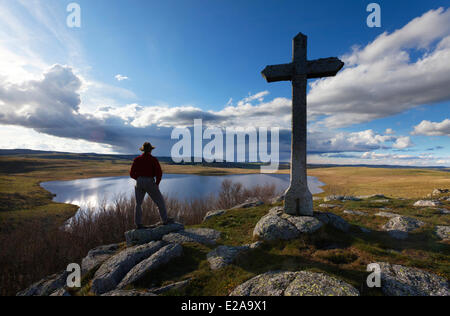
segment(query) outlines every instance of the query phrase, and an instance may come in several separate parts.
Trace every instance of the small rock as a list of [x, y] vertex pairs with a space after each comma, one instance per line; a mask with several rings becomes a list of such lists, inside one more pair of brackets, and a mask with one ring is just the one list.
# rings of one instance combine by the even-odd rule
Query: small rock
[[359, 296], [359, 292], [352, 286], [344, 282], [323, 274], [304, 271], [299, 272], [269, 272], [255, 277], [237, 287], [229, 296], [259, 296], [263, 297], [274, 296]]
[[371, 233], [372, 231], [371, 230], [364, 227], [359, 227], [361, 231], [361, 232], [366, 233]]
[[432, 193], [432, 195], [436, 195], [445, 194], [450, 192], [449, 189], [434, 189]]
[[319, 207], [322, 208], [326, 208], [331, 209], [329, 208], [334, 208], [338, 207], [337, 205], [329, 204], [320, 204]]
[[149, 296], [157, 296], [156, 294], [149, 292], [140, 291], [132, 290], [116, 290], [109, 292], [102, 295], [102, 296], [109, 297], [130, 297]]
[[350, 224], [348, 223], [341, 217], [332, 213], [329, 213], [315, 212], [315, 217], [316, 217], [322, 222], [325, 224], [333, 226], [335, 228], [344, 232], [348, 232], [350, 228]]
[[368, 213], [360, 211], [346, 210], [344, 210], [344, 214], [352, 215], [361, 216], [368, 216]]
[[384, 204], [386, 203], [390, 203], [390, 200], [386, 199], [377, 199], [379, 200], [374, 200], [371, 202], [376, 203], [380, 203]]
[[192, 229], [186, 229], [186, 230], [168, 234], [163, 237], [163, 241], [171, 243], [176, 243], [180, 244], [187, 243], [198, 243], [206, 245], [215, 245], [217, 241], [220, 237], [221, 233], [217, 231], [212, 229], [202, 228], [194, 228]]
[[102, 264], [95, 274], [92, 283], [92, 291], [97, 295], [106, 293], [116, 288], [116, 287], [130, 270], [143, 260], [160, 250], [165, 244], [165, 242], [159, 241], [155, 241], [147, 244], [126, 249], [110, 258]]
[[113, 255], [116, 253], [119, 248], [119, 244], [113, 244], [111, 245], [101, 246], [93, 249], [89, 251], [86, 257], [82, 259], [82, 263], [81, 266], [82, 270], [82, 274], [85, 274], [91, 270], [97, 267], [103, 263]]
[[438, 209], [438, 212], [441, 214], [446, 215], [450, 214], [450, 210], [444, 209]]
[[241, 204], [237, 205], [230, 209], [242, 209], [255, 207], [260, 206], [264, 204], [265, 203], [257, 199], [248, 199], [248, 200]]
[[300, 234], [296, 227], [288, 221], [284, 219], [277, 215], [269, 214], [261, 219], [257, 224], [253, 232], [253, 236], [267, 241], [280, 240], [291, 240], [297, 238]]
[[428, 200], [420, 200], [415, 203], [414, 204], [415, 207], [436, 207], [442, 205], [442, 203], [438, 201]]
[[142, 261], [132, 268], [123, 279], [118, 286], [119, 289], [122, 289], [131, 284], [139, 280], [146, 275], [151, 271], [156, 269], [172, 260], [173, 259], [182, 256], [183, 252], [182, 246], [178, 244], [170, 244], [163, 247], [146, 259]]
[[387, 212], [378, 212], [380, 213], [376, 213], [375, 216], [389, 218], [393, 218], [401, 216], [398, 214]]
[[158, 226], [154, 228], [134, 230], [129, 231], [125, 233], [126, 242], [128, 246], [135, 245], [139, 245], [146, 244], [152, 241], [161, 240], [163, 236], [170, 233], [179, 231], [184, 229], [184, 225], [177, 223], [171, 224]]
[[207, 259], [209, 263], [211, 270], [217, 270], [225, 267], [232, 263], [236, 258], [239, 255], [243, 252], [251, 249], [247, 246], [234, 247], [232, 246], [220, 246], [207, 254]]
[[434, 274], [419, 269], [401, 266], [399, 265], [392, 265], [388, 263], [378, 263], [381, 269], [381, 280], [382, 285], [381, 289], [385, 295], [392, 296], [449, 296], [450, 294], [449, 288], [447, 280]]
[[435, 230], [435, 234], [442, 240], [450, 240], [450, 226], [437, 226]]
[[313, 197], [313, 201], [321, 201], [324, 199], [321, 197]]
[[65, 287], [67, 282], [68, 272], [65, 271], [61, 273], [49, 276], [35, 283], [25, 290], [18, 293], [17, 292], [17, 296], [49, 296], [52, 294]]
[[408, 217], [402, 216], [398, 216], [390, 219], [388, 223], [384, 225], [382, 229], [390, 234], [392, 238], [399, 239], [405, 239], [408, 237], [408, 233], [421, 227], [426, 224], [425, 223], [416, 219]]
[[215, 211], [211, 211], [206, 214], [203, 220], [203, 222], [205, 222], [214, 217], [217, 217], [226, 214], [226, 211], [224, 210], [217, 210]]

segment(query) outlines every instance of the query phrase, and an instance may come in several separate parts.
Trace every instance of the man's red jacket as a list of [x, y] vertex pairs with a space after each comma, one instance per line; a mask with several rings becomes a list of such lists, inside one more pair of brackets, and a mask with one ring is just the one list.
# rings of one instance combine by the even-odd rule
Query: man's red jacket
[[156, 177], [156, 183], [158, 186], [161, 181], [162, 177], [162, 170], [159, 161], [149, 153], [145, 153], [140, 156], [134, 159], [134, 161], [130, 171], [130, 177], [136, 180], [140, 177]]

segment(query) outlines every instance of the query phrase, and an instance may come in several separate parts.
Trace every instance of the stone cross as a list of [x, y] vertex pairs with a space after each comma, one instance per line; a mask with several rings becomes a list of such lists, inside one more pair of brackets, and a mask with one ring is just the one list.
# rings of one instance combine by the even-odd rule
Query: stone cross
[[343, 67], [344, 63], [337, 58], [330, 58], [307, 61], [307, 36], [300, 33], [293, 39], [293, 62], [288, 64], [267, 66], [262, 73], [267, 82], [292, 81], [293, 88], [292, 107], [292, 134], [290, 186], [285, 195], [285, 213], [300, 216], [313, 216], [313, 199], [307, 184], [307, 131], [307, 79], [335, 76]]

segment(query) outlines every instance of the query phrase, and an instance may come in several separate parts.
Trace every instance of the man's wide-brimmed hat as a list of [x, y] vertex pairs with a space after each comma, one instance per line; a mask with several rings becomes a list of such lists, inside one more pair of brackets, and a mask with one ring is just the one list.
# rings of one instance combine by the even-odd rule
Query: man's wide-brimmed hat
[[141, 148], [140, 147], [140, 151], [144, 152], [148, 152], [156, 148], [149, 143], [150, 142], [145, 142]]

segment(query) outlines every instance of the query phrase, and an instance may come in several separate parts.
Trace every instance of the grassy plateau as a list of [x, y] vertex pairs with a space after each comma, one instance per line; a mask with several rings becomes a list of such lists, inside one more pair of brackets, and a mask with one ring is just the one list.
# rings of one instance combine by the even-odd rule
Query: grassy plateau
[[[331, 202], [338, 206], [330, 211], [341, 216], [353, 226], [349, 233], [343, 233], [327, 226], [312, 236], [304, 236], [296, 241], [265, 243], [263, 247], [243, 255], [233, 264], [219, 271], [211, 271], [205, 256], [212, 248], [197, 244], [184, 244], [184, 255], [133, 286], [138, 289], [146, 289], [192, 278], [192, 282], [182, 290], [168, 292], [167, 295], [227, 295], [239, 284], [258, 274], [273, 270], [305, 270], [320, 271], [337, 277], [357, 287], [363, 295], [380, 295], [380, 291], [364, 288], [366, 266], [372, 262], [383, 261], [421, 268], [450, 279], [450, 245], [439, 240], [433, 233], [435, 225], [450, 225], [450, 218], [431, 208], [416, 208], [412, 206], [417, 199], [426, 197], [434, 188], [450, 188], [450, 175], [448, 171], [431, 169], [397, 169], [354, 167], [313, 168], [307, 172], [325, 183], [323, 195], [360, 195], [383, 194], [390, 198], [387, 203], [381, 203], [374, 198], [361, 201]], [[34, 157], [12, 157], [2, 156], [0, 162], [0, 295], [11, 295], [50, 274], [62, 271], [69, 262], [80, 262], [89, 250], [100, 245], [123, 242], [123, 233], [133, 227], [134, 200], [120, 200], [113, 208], [106, 209], [96, 218], [80, 218], [69, 233], [57, 228], [77, 212], [77, 206], [52, 202], [53, 195], [39, 186], [40, 182], [111, 176], [127, 176], [131, 162], [111, 159], [99, 160], [53, 159]], [[168, 200], [169, 213], [190, 227], [208, 227], [223, 232], [218, 245], [242, 245], [253, 241], [252, 232], [257, 222], [274, 206], [269, 202], [278, 192], [269, 187], [246, 190], [237, 184], [227, 184], [217, 196], [188, 202]], [[379, 229], [389, 220], [374, 215], [387, 207], [391, 212], [416, 218], [427, 224], [402, 242], [394, 239]], [[215, 175], [246, 173], [258, 173], [259, 169], [230, 168], [196, 165], [177, 165], [162, 163], [164, 173]], [[224, 215], [200, 224], [206, 212], [215, 209], [227, 209], [252, 196], [265, 200], [266, 204], [256, 208], [229, 211]], [[157, 220], [157, 212], [152, 202], [148, 201], [144, 207], [145, 220], [149, 225]], [[76, 295], [90, 295], [92, 273], [84, 278], [82, 290], [72, 292]], [[365, 211], [369, 216], [347, 215], [344, 210]], [[315, 201], [315, 209], [323, 211], [319, 206], [323, 202]], [[360, 227], [370, 229], [372, 233], [362, 233]], [[450, 210], [450, 202], [445, 202], [442, 208]]]

